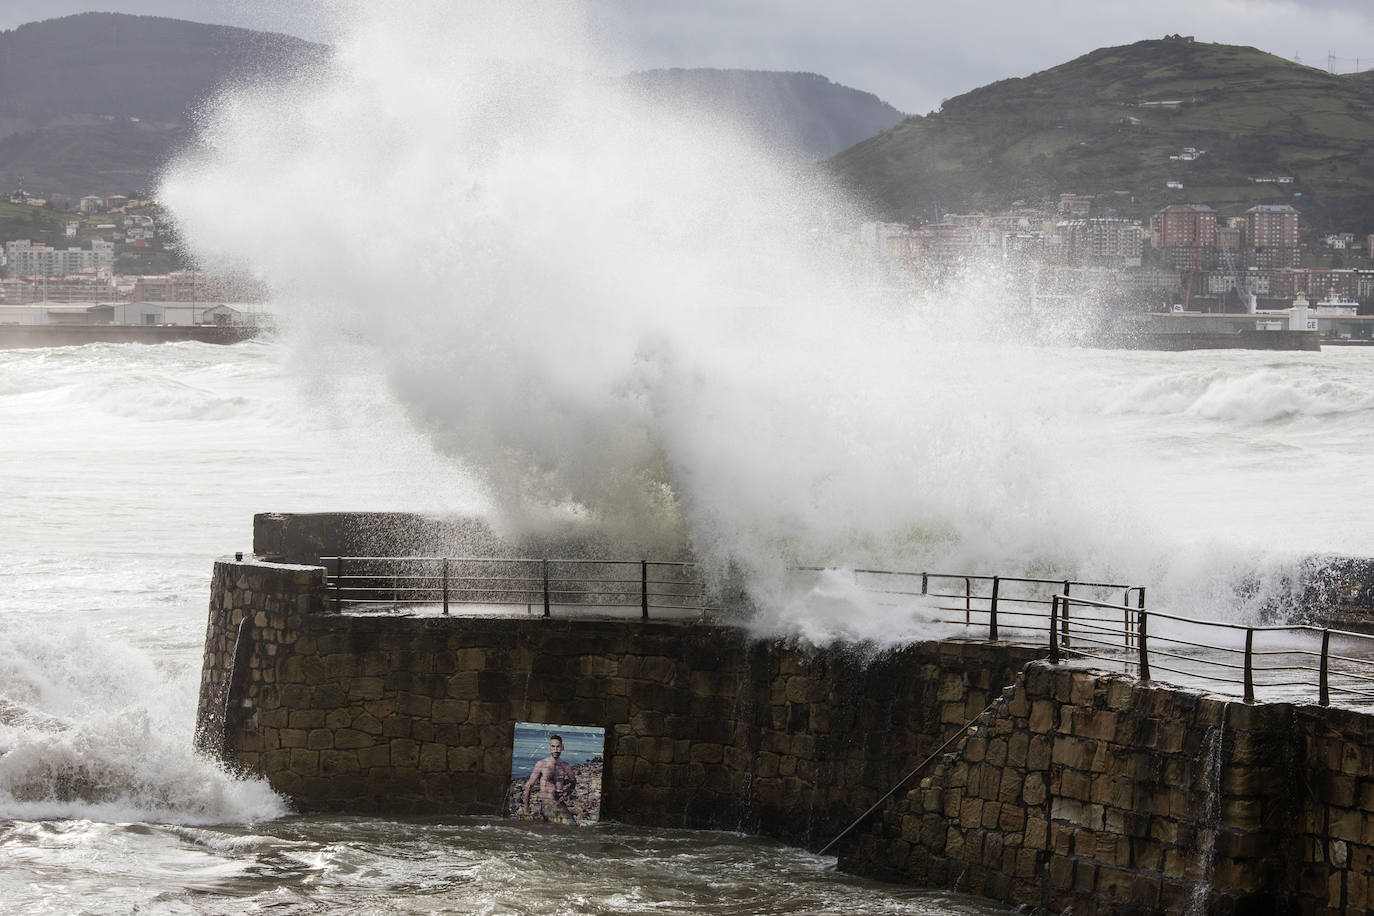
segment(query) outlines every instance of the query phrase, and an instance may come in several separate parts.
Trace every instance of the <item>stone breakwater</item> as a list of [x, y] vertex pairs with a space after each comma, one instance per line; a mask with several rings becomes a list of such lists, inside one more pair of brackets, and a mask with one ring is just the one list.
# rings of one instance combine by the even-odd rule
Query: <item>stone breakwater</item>
[[641, 825], [719, 827], [763, 832], [806, 845], [824, 844], [988, 703], [1037, 651], [956, 642], [924, 644], [873, 657], [849, 647], [820, 651], [752, 639], [740, 628], [678, 623], [527, 617], [410, 617], [337, 615], [323, 597], [322, 569], [302, 566], [221, 561], [215, 567], [200, 698], [199, 745], [266, 779], [304, 809], [401, 814], [501, 814], [509, 786], [514, 722], [593, 725], [606, 729], [602, 817]]
[[1282, 704], [1250, 706], [1117, 676], [1047, 664], [1035, 648], [964, 641], [925, 643], [875, 655], [852, 647], [813, 648], [751, 638], [737, 627], [556, 618], [349, 616], [332, 612], [320, 567], [222, 561], [215, 565], [200, 699], [199, 746], [268, 781], [303, 809], [394, 814], [503, 814], [509, 789], [514, 722], [529, 721], [604, 727], [603, 818], [649, 826], [723, 827], [758, 832], [815, 849], [828, 842], [966, 724], [970, 730], [840, 846], [844, 868], [929, 886], [954, 888], [1055, 913], [1100, 914], [1364, 912], [1371, 904], [1374, 836], [1374, 718], [1358, 712]]
[[1370, 882], [1374, 857], [1374, 718], [1360, 712], [1288, 704], [1250, 705], [1110, 675], [1036, 662], [973, 723], [966, 738], [893, 806], [844, 863], [856, 870], [1073, 914], [1284, 913], [1365, 913], [1374, 908]]

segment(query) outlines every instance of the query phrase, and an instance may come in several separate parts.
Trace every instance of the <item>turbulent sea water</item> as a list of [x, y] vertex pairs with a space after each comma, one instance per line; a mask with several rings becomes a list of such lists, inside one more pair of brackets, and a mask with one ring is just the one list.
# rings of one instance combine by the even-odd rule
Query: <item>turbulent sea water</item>
[[[261, 782], [235, 780], [193, 756], [190, 747], [212, 560], [250, 546], [253, 512], [374, 509], [467, 513], [489, 508], [480, 486], [460, 465], [437, 454], [378, 376], [359, 363], [323, 382], [307, 355], [286, 341], [262, 341], [230, 347], [108, 345], [0, 352], [0, 519], [0, 899], [8, 911], [66, 913], [388, 912], [393, 913], [994, 913], [981, 903], [856, 880], [836, 873], [833, 860], [742, 836], [644, 830], [611, 824], [583, 831], [543, 830], [496, 819], [398, 821], [297, 816]], [[969, 486], [1002, 488], [965, 505], [998, 504], [1003, 525], [1055, 533], [1054, 550], [1073, 568], [1111, 567], [1159, 587], [1176, 606], [1230, 618], [1248, 613], [1233, 585], [1320, 551], [1374, 556], [1369, 476], [1360, 471], [1374, 449], [1374, 351], [1141, 353], [978, 345], [962, 354], [981, 368], [965, 395], [977, 406], [926, 432], [956, 449], [965, 417], [984, 427], [979, 439], [1034, 458], [1036, 473], [1012, 480], [970, 477]], [[981, 572], [1013, 572], [1044, 555], [1024, 534], [998, 534], [930, 543], [911, 566], [958, 559]], [[1036, 364], [1035, 422], [999, 412], [997, 392]], [[771, 626], [843, 634], [825, 607], [776, 607]], [[1123, 532], [1116, 540], [1072, 524], [1105, 505]], [[1046, 490], [1065, 507], [1063, 528], [1023, 514], [1046, 503]]]
[[833, 860], [739, 835], [645, 830], [610, 824], [582, 831], [552, 830], [481, 818], [398, 821], [297, 816], [261, 782], [235, 780], [190, 752], [212, 560], [251, 545], [251, 515], [260, 510], [391, 509], [464, 512], [482, 508], [473, 484], [409, 430], [398, 407], [365, 372], [327, 394], [289, 372], [285, 348], [267, 342], [233, 346], [101, 346], [0, 352], [0, 517], [5, 520], [0, 556], [0, 908], [7, 912], [42, 913], [647, 913], [990, 913], [998, 910], [957, 898], [861, 881], [836, 873]]
[[835, 586], [797, 595], [782, 586], [789, 563], [1117, 581], [1148, 586], [1151, 607], [1235, 621], [1275, 605], [1304, 557], [1328, 552], [1373, 557], [1374, 351], [1125, 353], [1046, 345], [1073, 339], [1082, 303], [1051, 316], [1004, 315], [1001, 265], [971, 265], [966, 283], [931, 301], [873, 302], [879, 264], [853, 244], [859, 212], [822, 178], [706, 111], [682, 111], [613, 80], [619, 56], [593, 14], [607, 5], [481, 0], [392, 3], [343, 1], [316, 6], [335, 17], [330, 57], [268, 85], [231, 85], [201, 110], [198, 137], [157, 188], [190, 255], [207, 267], [248, 271], [271, 290], [282, 336], [229, 347], [101, 345], [0, 353], [0, 910], [40, 913], [1000, 913], [983, 903], [847, 878], [828, 859], [743, 836], [632, 829], [543, 830], [494, 818], [402, 821], [297, 816], [261, 782], [233, 779], [190, 752], [212, 560], [250, 547], [253, 512], [382, 510], [484, 515], [500, 530], [591, 520], [635, 544], [687, 542], [706, 565], [740, 571], [750, 586], [760, 632], [896, 643], [930, 635], [921, 620]]

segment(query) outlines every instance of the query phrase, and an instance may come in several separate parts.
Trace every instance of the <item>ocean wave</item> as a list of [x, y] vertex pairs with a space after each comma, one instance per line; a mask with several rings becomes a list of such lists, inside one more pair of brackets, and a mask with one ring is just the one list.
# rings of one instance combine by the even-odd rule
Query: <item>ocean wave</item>
[[1130, 414], [1187, 416], [1236, 425], [1261, 425], [1302, 418], [1336, 418], [1349, 415], [1364, 415], [1374, 410], [1374, 392], [1357, 382], [1331, 379], [1295, 366], [1283, 369], [1265, 368], [1238, 373], [1230, 369], [1191, 370], [1154, 375], [1124, 384], [1103, 398], [1103, 411], [1108, 414]]
[[237, 777], [193, 752], [187, 698], [195, 697], [195, 685], [189, 671], [167, 668], [130, 646], [92, 637], [76, 630], [48, 630], [6, 621], [0, 628], [4, 638], [0, 656], [0, 818], [84, 818], [119, 821], [135, 820], [191, 824], [251, 822], [278, 817], [287, 811], [285, 803], [262, 781]]

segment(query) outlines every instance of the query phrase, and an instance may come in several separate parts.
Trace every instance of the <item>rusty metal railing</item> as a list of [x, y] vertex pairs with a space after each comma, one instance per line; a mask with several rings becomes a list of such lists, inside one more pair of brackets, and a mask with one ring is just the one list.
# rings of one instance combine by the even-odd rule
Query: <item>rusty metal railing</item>
[[[1308, 699], [1315, 690], [1319, 705], [1330, 705], [1333, 699], [1357, 703], [1374, 701], [1374, 635], [1304, 625], [1256, 626], [1204, 620], [1145, 609], [1143, 605], [1133, 609], [1059, 593], [1053, 598], [1048, 633], [1050, 661], [1057, 662], [1067, 657], [1086, 658], [1120, 666], [1146, 681], [1161, 671], [1181, 681], [1213, 689], [1238, 687], [1245, 702], [1254, 702], [1262, 691], [1268, 699]], [[1068, 639], [1070, 618], [1074, 619], [1074, 645]]]
[[655, 611], [707, 613], [716, 610], [709, 599], [706, 585], [695, 564], [644, 559], [630, 560], [541, 558], [448, 557], [352, 557], [332, 556], [319, 558], [326, 571], [326, 588], [335, 610], [372, 611], [431, 605], [448, 615], [454, 605], [524, 606], [529, 610], [539, 607], [544, 617], [552, 615], [554, 607], [585, 611], [636, 608], [645, 620]]

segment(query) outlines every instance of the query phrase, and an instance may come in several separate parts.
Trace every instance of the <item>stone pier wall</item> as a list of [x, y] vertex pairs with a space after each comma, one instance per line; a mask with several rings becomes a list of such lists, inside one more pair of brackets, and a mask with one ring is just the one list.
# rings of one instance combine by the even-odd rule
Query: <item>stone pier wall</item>
[[1291, 788], [1301, 802], [1294, 824], [1296, 835], [1292, 856], [1296, 873], [1294, 884], [1304, 912], [1326, 914], [1374, 912], [1374, 716], [1352, 711], [1302, 707], [1295, 710], [1293, 734], [1297, 752]]
[[815, 849], [828, 842], [951, 736], [950, 748], [836, 849], [846, 869], [1082, 916], [1141, 914], [1347, 913], [1374, 910], [1374, 718], [1363, 713], [1287, 704], [1251, 705], [1042, 661], [1034, 648], [960, 641], [921, 644], [872, 656], [845, 646], [819, 650], [752, 638], [739, 628], [692, 623], [527, 617], [340, 616], [325, 604], [320, 568], [223, 561], [216, 564], [201, 693], [200, 746], [269, 781], [303, 809], [393, 814], [502, 813], [509, 778], [515, 721], [601, 726], [606, 732], [603, 817], [646, 826], [720, 827], [760, 832]]
[[202, 747], [218, 749], [306, 809], [386, 813], [499, 813], [509, 780], [515, 721], [599, 726], [606, 730], [603, 816], [642, 825], [722, 827], [763, 832], [808, 845], [825, 843], [980, 710], [1039, 653], [1034, 649], [955, 642], [923, 644], [871, 657], [849, 648], [816, 651], [752, 639], [740, 628], [661, 621], [615, 621], [568, 618], [340, 616], [319, 603], [319, 569], [221, 561], [216, 566], [202, 693]]
[[1297, 802], [1286, 783], [1293, 763], [1285, 748], [1292, 724], [1291, 706], [1249, 706], [1171, 688], [1146, 686], [1125, 677], [1070, 670], [1041, 662], [1032, 665], [972, 727], [967, 738], [884, 816], [882, 824], [866, 838], [856, 864], [921, 884], [955, 888], [1009, 902], [1035, 904], [1052, 912], [1160, 914], [1230, 912], [1289, 899], [1288, 840]]
[[280, 564], [257, 561], [241, 562], [219, 561], [214, 566], [199, 697], [196, 742], [201, 750], [233, 761], [240, 728], [264, 690], [275, 685], [278, 677], [277, 655], [289, 653], [309, 621], [326, 613], [324, 594], [324, 570], [319, 567]]
[[1041, 907], [1050, 913], [1099, 914], [1361, 913], [1374, 911], [1374, 716], [1348, 710], [1282, 704], [1250, 705], [1110, 675], [1036, 662], [975, 722], [966, 737], [868, 831], [842, 864], [859, 871]]

